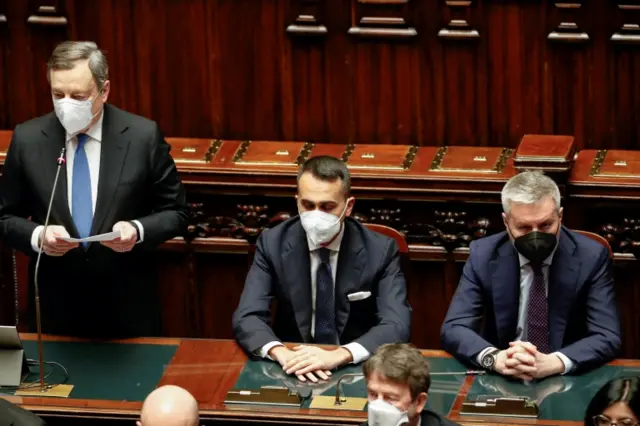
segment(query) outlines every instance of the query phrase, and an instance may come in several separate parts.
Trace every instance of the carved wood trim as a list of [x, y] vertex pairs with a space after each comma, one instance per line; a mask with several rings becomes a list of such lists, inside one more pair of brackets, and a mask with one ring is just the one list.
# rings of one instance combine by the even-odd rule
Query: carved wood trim
[[352, 23], [351, 28], [347, 31], [350, 35], [363, 38], [409, 39], [416, 37], [418, 33], [416, 29], [408, 23], [409, 19], [409, 0], [352, 0]]
[[445, 20], [447, 23], [446, 27], [441, 29], [438, 33], [439, 38], [454, 40], [474, 40], [480, 37], [479, 32], [470, 24], [473, 4], [472, 0], [445, 0]]

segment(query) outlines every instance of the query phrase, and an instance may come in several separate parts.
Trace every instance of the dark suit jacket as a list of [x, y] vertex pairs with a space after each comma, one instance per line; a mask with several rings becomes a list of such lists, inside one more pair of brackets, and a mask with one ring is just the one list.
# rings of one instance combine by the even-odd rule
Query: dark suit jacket
[[[295, 217], [261, 234], [258, 240], [254, 261], [247, 277], [239, 305], [233, 316], [233, 328], [236, 339], [246, 351], [253, 353], [270, 341], [279, 341], [312, 343], [311, 330], [311, 289], [310, 256], [306, 234], [300, 223], [299, 217]], [[345, 229], [338, 257], [338, 267], [335, 286], [336, 322], [340, 343], [345, 344], [355, 341], [372, 353], [382, 344], [394, 342], [405, 342], [409, 339], [411, 310], [407, 302], [404, 276], [400, 269], [398, 248], [394, 240], [369, 230], [353, 219], [349, 218], [345, 221]], [[368, 290], [372, 295], [365, 300], [348, 302], [347, 294]], [[275, 298], [277, 307], [273, 327], [269, 326], [271, 301]]]
[[[91, 243], [86, 251], [81, 246], [60, 257], [42, 255], [39, 276], [43, 326], [43, 331], [48, 333], [98, 336], [102, 335], [125, 336], [161, 334], [160, 310], [155, 282], [152, 250], [160, 243], [182, 233], [186, 226], [187, 210], [184, 188], [181, 183], [168, 145], [155, 122], [126, 112], [107, 104], [104, 109], [99, 182], [92, 234], [109, 232], [117, 221], [139, 220], [144, 229], [144, 240], [128, 253], [117, 253], [98, 243]], [[57, 165], [56, 160], [65, 144], [65, 131], [53, 112], [16, 127], [5, 163], [0, 192], [0, 234], [6, 242], [31, 256], [30, 279], [32, 284], [36, 255], [31, 246], [31, 237], [36, 226], [44, 223]], [[68, 205], [66, 167], [62, 166], [49, 224], [64, 226], [73, 238], [78, 236]]]
[[40, 418], [34, 414], [17, 406], [12, 404], [4, 399], [0, 398], [0, 426], [46, 426], [46, 423]]
[[[611, 272], [611, 263], [607, 249], [598, 243], [563, 227], [549, 273], [548, 301], [549, 313], [550, 352], [560, 351], [574, 362], [578, 371], [600, 365], [615, 357], [619, 350], [621, 343], [619, 319]], [[520, 290], [520, 270], [518, 254], [505, 232], [471, 242], [469, 257], [457, 290], [452, 300], [441, 331], [442, 347], [463, 361], [473, 364], [478, 353], [490, 345], [504, 350], [516, 336]], [[476, 333], [482, 322], [482, 331]]]
[[[424, 409], [420, 415], [421, 419], [420, 426], [458, 426], [458, 424], [451, 421], [437, 413], [426, 409]], [[364, 422], [361, 426], [368, 426], [368, 422]]]

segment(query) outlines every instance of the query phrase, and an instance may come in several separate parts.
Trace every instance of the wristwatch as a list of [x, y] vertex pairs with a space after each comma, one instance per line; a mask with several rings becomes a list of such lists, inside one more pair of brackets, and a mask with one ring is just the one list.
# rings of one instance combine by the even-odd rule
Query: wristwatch
[[481, 363], [482, 367], [488, 370], [493, 370], [495, 366], [497, 358], [497, 355], [499, 351], [498, 349], [493, 349], [484, 354], [484, 355], [481, 360]]

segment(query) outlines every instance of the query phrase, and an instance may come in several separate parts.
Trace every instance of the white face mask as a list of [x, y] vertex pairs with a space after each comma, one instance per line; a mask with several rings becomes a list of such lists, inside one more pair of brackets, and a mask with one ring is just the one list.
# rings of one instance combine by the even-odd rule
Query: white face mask
[[345, 213], [348, 206], [348, 202], [340, 217], [336, 217], [335, 215], [318, 210], [308, 211], [300, 213], [301, 223], [309, 239], [316, 245], [324, 244], [329, 242], [340, 232], [341, 220]]
[[89, 99], [82, 101], [69, 98], [64, 98], [60, 99], [53, 99], [54, 109], [55, 113], [62, 125], [69, 134], [74, 135], [84, 130], [89, 126], [95, 115], [92, 112], [92, 103], [94, 99]]
[[368, 422], [369, 426], [397, 426], [408, 423], [409, 421], [408, 413], [402, 411], [393, 405], [381, 399], [376, 399], [376, 400], [368, 402]]

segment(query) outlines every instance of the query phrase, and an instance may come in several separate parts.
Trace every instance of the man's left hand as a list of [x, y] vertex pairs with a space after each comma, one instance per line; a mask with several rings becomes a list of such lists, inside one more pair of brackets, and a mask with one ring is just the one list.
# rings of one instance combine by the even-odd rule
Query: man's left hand
[[113, 231], [120, 231], [120, 237], [110, 241], [102, 241], [101, 244], [113, 250], [113, 251], [122, 253], [131, 251], [135, 245], [137, 240], [137, 230], [131, 223], [124, 221], [116, 223], [113, 227]]
[[314, 371], [328, 371], [342, 365], [345, 365], [353, 359], [351, 353], [346, 349], [341, 347], [334, 350], [327, 350], [314, 346], [301, 345], [293, 348], [297, 355], [286, 362], [283, 368], [287, 374], [295, 374], [299, 376]]

